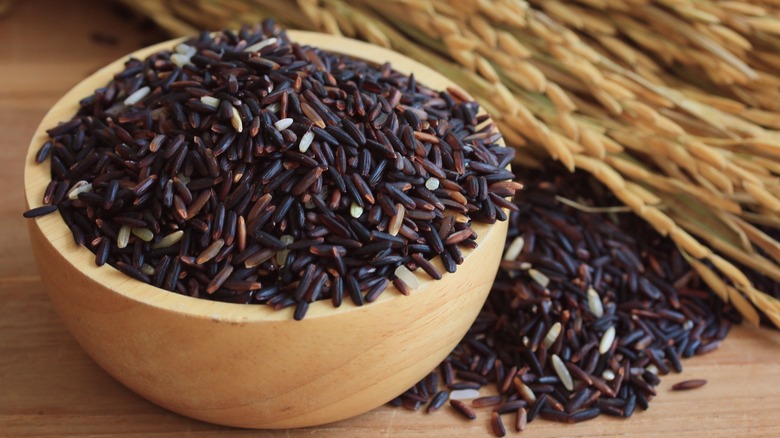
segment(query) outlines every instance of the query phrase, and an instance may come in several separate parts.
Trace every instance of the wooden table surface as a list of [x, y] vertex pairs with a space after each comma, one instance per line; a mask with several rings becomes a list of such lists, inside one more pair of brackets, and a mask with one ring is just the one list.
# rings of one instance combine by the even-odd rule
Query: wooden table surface
[[[45, 294], [35, 266], [21, 212], [24, 208], [22, 181], [23, 160], [32, 132], [49, 107], [73, 85], [101, 66], [160, 37], [101, 2], [37, 0], [17, 3], [0, 21], [0, 161], [0, 308], [0, 436], [128, 436], [132, 435], [165, 436], [390, 436], [397, 437], [426, 436], [461, 437], [490, 436], [487, 410], [480, 413], [477, 421], [467, 422], [446, 408], [432, 416], [385, 406], [355, 418], [322, 427], [285, 431], [250, 431], [226, 428], [195, 421], [169, 412], [142, 399], [109, 377], [83, 352], [59, 320]], [[737, 327], [718, 351], [684, 362], [684, 374], [664, 377], [657, 397], [647, 412], [638, 412], [629, 420], [602, 417], [573, 427], [537, 420], [522, 434], [537, 437], [570, 436], [696, 436], [701, 437], [780, 436], [780, 386], [780, 333]], [[710, 381], [702, 389], [684, 392], [671, 392], [672, 383], [692, 378], [703, 378]], [[94, 40], [93, 33], [117, 37], [116, 45]]]

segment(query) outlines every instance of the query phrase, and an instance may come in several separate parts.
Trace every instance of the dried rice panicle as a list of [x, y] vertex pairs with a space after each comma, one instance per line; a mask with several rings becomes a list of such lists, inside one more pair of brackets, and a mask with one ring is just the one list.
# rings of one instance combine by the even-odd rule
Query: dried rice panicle
[[195, 28], [221, 28], [272, 16], [285, 26], [351, 36], [389, 47], [439, 70], [474, 96], [495, 118], [507, 141], [519, 150], [516, 164], [533, 167], [550, 155], [570, 169], [583, 168], [609, 187], [619, 199], [663, 234], [669, 235], [684, 252], [699, 263], [697, 270], [724, 299], [736, 300], [748, 321], [757, 321], [751, 310], [759, 309], [771, 322], [780, 322], [780, 290], [764, 279], [780, 272], [776, 238], [780, 224], [780, 76], [774, 73], [780, 66], [780, 3], [770, 0], [745, 2], [714, 0], [643, 1], [543, 0], [512, 1], [460, 0], [454, 3], [441, 0], [300, 0], [293, 2], [220, 0], [158, 1], [145, 0], [125, 3], [151, 17], [174, 35], [192, 34]]

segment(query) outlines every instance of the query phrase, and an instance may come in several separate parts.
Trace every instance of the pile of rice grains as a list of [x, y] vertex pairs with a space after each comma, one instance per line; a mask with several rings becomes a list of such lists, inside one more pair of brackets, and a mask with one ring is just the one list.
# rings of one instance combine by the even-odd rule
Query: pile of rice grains
[[[521, 186], [505, 168], [513, 160], [513, 149], [498, 145], [499, 134], [474, 103], [455, 90], [436, 92], [391, 69], [290, 42], [270, 21], [253, 29], [204, 35], [142, 60], [130, 59], [109, 84], [81, 101], [77, 116], [47, 131], [52, 139], [41, 148], [36, 161], [51, 158], [52, 178], [40, 207], [24, 213], [30, 218], [58, 210], [77, 242], [95, 252], [97, 265], [109, 264], [135, 279], [189, 296], [229, 302], [267, 304], [277, 309], [295, 305], [294, 318], [304, 318], [310, 302], [327, 299], [339, 307], [345, 294], [357, 305], [375, 300], [392, 282], [402, 294], [416, 287], [415, 269], [437, 279], [442, 276], [428, 260], [438, 255], [449, 273], [462, 261], [461, 248], [475, 247], [477, 236], [469, 226], [472, 220], [489, 223], [510, 218], [510, 230], [501, 268], [487, 303], [464, 340], [433, 373], [390, 404], [433, 412], [447, 403], [467, 418], [477, 418], [472, 408], [491, 407], [493, 431], [501, 437], [507, 432], [501, 416], [511, 415], [518, 432], [537, 417], [563, 422], [579, 422], [603, 414], [630, 417], [637, 407], [646, 409], [661, 375], [681, 369], [680, 358], [715, 350], [738, 316], [707, 291], [673, 245], [632, 214], [590, 212], [594, 206], [617, 205], [615, 197], [588, 176], [551, 169], [526, 175], [525, 188], [507, 202]], [[687, 381], [679, 389], [698, 387], [703, 381]], [[480, 395], [479, 389], [492, 384], [491, 395]]]
[[[511, 417], [515, 431], [523, 431], [529, 421], [540, 418], [567, 423], [583, 422], [602, 414], [629, 418], [638, 407], [644, 411], [655, 394], [660, 375], [682, 371], [681, 359], [716, 350], [734, 322], [740, 322], [739, 313], [716, 297], [697, 276], [670, 239], [660, 237], [649, 225], [623, 207], [601, 208], [620, 204], [610, 191], [584, 172], [570, 173], [554, 165], [546, 170], [528, 172], [521, 178], [526, 186], [514, 198], [519, 211], [512, 213], [503, 261], [488, 300], [467, 335], [435, 372], [392, 401], [392, 405], [433, 412], [447, 403], [465, 418], [476, 419], [474, 408], [490, 408], [492, 429], [498, 437], [506, 435], [505, 417]], [[677, 383], [675, 390], [694, 389], [707, 381], [696, 379]]]
[[44, 206], [25, 213], [30, 217], [58, 210], [78, 243], [95, 251], [97, 265], [109, 264], [137, 280], [189, 296], [229, 302], [266, 304], [276, 309], [295, 306], [294, 319], [303, 319], [312, 301], [327, 300], [340, 307], [345, 294], [357, 305], [376, 300], [391, 282], [404, 295], [417, 286], [417, 268], [436, 280], [443, 275], [429, 260], [439, 255], [447, 272], [454, 272], [463, 259], [461, 248], [475, 248], [477, 236], [470, 226], [472, 221], [488, 223], [507, 219], [507, 211], [516, 207], [508, 200], [519, 186], [508, 169], [515, 150], [497, 143], [501, 136], [475, 103], [456, 90], [437, 92], [384, 65], [379, 65], [293, 43], [271, 21], [252, 29], [207, 33], [142, 60], [130, 59], [109, 84], [81, 101], [76, 117], [47, 131], [51, 138], [38, 152], [38, 163], [51, 156], [52, 180], [44, 194]]

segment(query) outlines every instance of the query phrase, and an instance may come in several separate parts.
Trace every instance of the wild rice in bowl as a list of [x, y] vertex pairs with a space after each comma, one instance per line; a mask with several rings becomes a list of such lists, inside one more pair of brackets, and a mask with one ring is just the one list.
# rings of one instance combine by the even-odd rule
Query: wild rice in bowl
[[143, 60], [129, 59], [113, 81], [82, 100], [76, 117], [47, 131], [51, 138], [36, 157], [39, 163], [50, 157], [53, 177], [44, 197], [45, 206], [28, 212], [31, 217], [58, 210], [77, 242], [95, 252], [98, 266], [107, 263], [131, 277], [177, 293], [219, 301], [266, 304], [278, 309], [295, 305], [295, 319], [303, 319], [311, 302], [328, 299], [338, 307], [346, 295], [357, 305], [375, 300], [392, 283], [403, 294], [416, 287], [414, 271], [420, 269], [434, 279], [442, 276], [429, 260], [440, 257], [446, 270], [453, 273], [462, 260], [460, 248], [475, 247], [477, 235], [470, 227], [471, 220], [490, 223], [507, 218], [504, 210], [516, 207], [506, 200], [519, 186], [506, 168], [513, 159], [513, 150], [499, 144], [500, 135], [474, 102], [458, 90], [434, 91], [386, 65], [373, 65], [357, 59], [295, 44], [270, 21], [234, 32], [206, 33]]

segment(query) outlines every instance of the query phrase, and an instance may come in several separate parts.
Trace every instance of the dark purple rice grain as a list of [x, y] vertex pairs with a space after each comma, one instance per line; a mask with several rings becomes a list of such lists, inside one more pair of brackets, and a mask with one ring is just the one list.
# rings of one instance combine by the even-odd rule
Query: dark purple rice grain
[[645, 371], [644, 368], [640, 368], [641, 375], [643, 380], [654, 386], [658, 386], [659, 383], [660, 385], [660, 378], [655, 374], [649, 371]]
[[382, 278], [376, 285], [372, 286], [366, 294], [365, 299], [367, 303], [375, 301], [379, 296], [387, 287], [390, 282], [387, 278]]
[[472, 401], [472, 406], [479, 407], [485, 407], [499, 405], [502, 401], [502, 396], [486, 396], [477, 398]]
[[631, 394], [626, 402], [625, 406], [623, 410], [623, 416], [627, 418], [633, 415], [634, 412], [637, 404], [637, 398], [636, 394]]
[[105, 237], [101, 237], [96, 249], [96, 255], [95, 264], [98, 266], [102, 266], [107, 262], [109, 254], [110, 248], [110, 240]]
[[[553, 393], [548, 393], [546, 398], [546, 402], [548, 406], [549, 406], [553, 409], [560, 412], [564, 412], [565, 411], [565, 407], [564, 406], [561, 402], [557, 400]], [[562, 399], [566, 399], [562, 396], [561, 397]]]
[[608, 405], [604, 405], [606, 406], [601, 406], [597, 407], [600, 413], [610, 416], [617, 417], [625, 417], [624, 410], [619, 407]]
[[459, 400], [454, 400], [450, 399], [450, 404], [455, 410], [457, 412], [462, 416], [467, 419], [472, 420], [476, 419], [476, 413], [471, 409], [463, 402]]
[[55, 193], [59, 185], [58, 181], [50, 181], [45, 190], [42, 200], [44, 204], [51, 204]]
[[519, 409], [526, 408], [528, 405], [525, 400], [514, 400], [510, 401], [506, 401], [494, 407], [493, 411], [503, 414], [517, 411]]
[[413, 411], [417, 411], [423, 403], [419, 400], [415, 400], [411, 399], [406, 398], [408, 399], [403, 399], [402, 406], [407, 409]]
[[361, 292], [358, 280], [351, 274], [347, 274], [345, 278], [346, 278], [346, 286], [351, 298], [352, 302], [357, 306], [363, 306], [364, 302], [363, 296]]
[[431, 262], [426, 260], [421, 254], [417, 253], [412, 255], [412, 260], [421, 268], [433, 279], [438, 280], [442, 278], [442, 274], [438, 270]]
[[707, 344], [702, 344], [696, 349], [695, 354], [697, 355], [701, 355], [706, 354], [713, 351], [718, 348], [719, 348], [721, 342], [720, 340], [716, 340], [706, 343]]
[[427, 413], [431, 413], [439, 409], [448, 401], [449, 397], [449, 391], [438, 391], [432, 398], [426, 410]]
[[403, 394], [402, 393], [402, 397], [420, 402], [424, 402], [423, 401], [427, 402], [428, 397], [428, 393], [424, 394], [417, 392], [413, 392], [417, 390], [417, 386], [412, 389], [409, 390]]
[[58, 210], [58, 207], [55, 205], [45, 205], [39, 207], [33, 208], [24, 212], [23, 215], [26, 218], [33, 218], [43, 216], [54, 212]]
[[704, 379], [691, 379], [693, 380], [688, 380], [676, 383], [670, 389], [677, 391], [682, 390], [686, 390], [695, 389], [704, 386], [708, 381]]
[[522, 407], [517, 410], [515, 418], [515, 431], [520, 432], [524, 431], [526, 427], [527, 423], [527, 412], [525, 408]]
[[474, 382], [454, 382], [452, 383], [447, 385], [448, 388], [452, 390], [476, 389], [478, 389], [482, 386], [480, 383]]
[[309, 302], [305, 301], [299, 301], [296, 306], [294, 313], [294, 319], [297, 320], [302, 320], [305, 316], [305, 315], [308, 310], [309, 306]]
[[531, 422], [539, 415], [540, 411], [546, 407], [547, 403], [547, 394], [543, 394], [537, 398], [534, 403], [532, 403], [528, 410], [527, 421]]
[[411, 290], [407, 284], [401, 278], [395, 277], [397, 278], [393, 278], [392, 282], [398, 291], [404, 295], [409, 295], [411, 294]]
[[432, 371], [425, 379], [425, 386], [429, 394], [435, 394], [439, 386], [439, 380], [438, 375], [436, 371]]
[[150, 283], [151, 281], [150, 277], [143, 273], [137, 268], [133, 266], [122, 261], [118, 261], [115, 266], [118, 270], [127, 275], [138, 280], [146, 283]]
[[456, 377], [463, 380], [471, 382], [479, 383], [481, 385], [485, 385], [488, 383], [488, 379], [481, 375], [469, 371], [457, 370], [456, 373]]
[[574, 423], [575, 421], [572, 414], [569, 414], [552, 409], [548, 408], [545, 408], [540, 410], [538, 415], [542, 418], [547, 420], [564, 423]]
[[500, 416], [498, 412], [493, 412], [491, 416], [491, 422], [492, 430], [495, 436], [500, 437], [504, 437], [506, 434], [506, 429]]
[[573, 397], [569, 400], [565, 406], [565, 411], [569, 413], [576, 411], [581, 408], [590, 397], [594, 391], [588, 387], [583, 387], [579, 392], [575, 393]]
[[45, 161], [48, 157], [52, 149], [52, 142], [47, 140], [41, 147], [38, 151], [36, 155], [35, 161], [40, 164]]
[[445, 360], [440, 364], [440, 368], [443, 380], [444, 385], [449, 385], [453, 383], [454, 379], [454, 370], [452, 364], [450, 360]]
[[584, 409], [577, 412], [571, 414], [570, 421], [576, 423], [590, 420], [597, 417], [600, 413], [600, 410], [597, 408], [590, 408], [588, 409]]
[[636, 403], [641, 409], [646, 411], [649, 407], [648, 399], [646, 395], [642, 392], [641, 391], [639, 392], [635, 392], [636, 399]]

